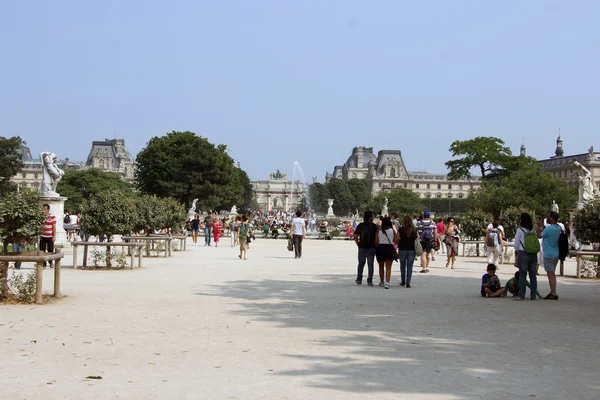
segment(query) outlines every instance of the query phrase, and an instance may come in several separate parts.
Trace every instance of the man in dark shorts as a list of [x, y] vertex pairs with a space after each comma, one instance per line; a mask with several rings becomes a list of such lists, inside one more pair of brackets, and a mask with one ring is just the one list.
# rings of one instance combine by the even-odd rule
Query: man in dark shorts
[[421, 273], [425, 273], [429, 272], [429, 267], [431, 252], [434, 246], [434, 243], [437, 243], [437, 226], [435, 222], [430, 219], [430, 213], [427, 209], [423, 214], [423, 218], [418, 223], [417, 228], [423, 250], [421, 257], [421, 266], [422, 268]]
[[367, 284], [373, 287], [374, 263], [376, 252], [376, 246], [375, 241], [377, 236], [378, 226], [373, 222], [374, 218], [374, 215], [372, 211], [365, 211], [363, 218], [364, 221], [357, 226], [354, 233], [354, 240], [358, 248], [358, 271], [357, 278], [355, 281], [356, 284], [362, 284], [363, 273], [365, 264], [366, 262], [368, 265], [368, 275]]

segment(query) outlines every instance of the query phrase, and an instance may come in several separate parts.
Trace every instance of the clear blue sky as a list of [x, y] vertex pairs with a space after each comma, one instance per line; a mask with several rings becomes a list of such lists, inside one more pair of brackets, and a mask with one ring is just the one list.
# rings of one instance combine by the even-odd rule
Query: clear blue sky
[[408, 169], [444, 172], [451, 141], [485, 135], [501, 137], [517, 152], [524, 136], [530, 155], [541, 158], [552, 155], [559, 126], [564, 137], [566, 154], [586, 152], [590, 144], [600, 148], [597, 137], [600, 127], [600, 1], [513, 0], [509, 1], [352, 1], [346, 0], [258, 1], [45, 1], [7, 0], [0, 2], [0, 120], [2, 136], [21, 135], [36, 154], [43, 149], [74, 160], [85, 160], [92, 140], [122, 137], [133, 154], [142, 149], [150, 138], [172, 130], [190, 130], [228, 147], [253, 179], [263, 179], [278, 168], [291, 174], [294, 159], [303, 165], [307, 178], [317, 175], [322, 182], [325, 172], [345, 160], [356, 145], [402, 150]]

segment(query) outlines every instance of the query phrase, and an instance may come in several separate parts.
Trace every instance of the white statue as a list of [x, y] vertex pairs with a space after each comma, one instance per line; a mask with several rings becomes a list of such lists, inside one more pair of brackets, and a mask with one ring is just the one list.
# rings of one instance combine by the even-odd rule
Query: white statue
[[230, 211], [230, 215], [237, 215], [237, 213], [238, 215], [237, 208], [234, 204]]
[[334, 203], [334, 199], [327, 199], [328, 204], [329, 208], [328, 207], [327, 217], [334, 217], [334, 213], [332, 207]]
[[56, 188], [64, 173], [58, 166], [58, 158], [55, 153], [45, 152], [40, 152], [40, 158], [42, 165], [42, 172], [41, 195], [45, 197], [61, 197], [56, 191]]
[[586, 203], [591, 200], [595, 197], [594, 189], [594, 185], [592, 179], [592, 175], [590, 171], [577, 161], [575, 161], [574, 165], [582, 170], [582, 174], [579, 175], [579, 204], [581, 205]]
[[190, 209], [189, 210], [190, 213], [193, 212], [195, 213], [196, 211], [196, 205], [198, 200], [199, 199], [195, 198], [192, 203], [192, 205]]
[[559, 213], [559, 207], [553, 199], [552, 207], [551, 205], [551, 211], [558, 213]]
[[384, 216], [384, 217], [388, 215], [388, 198], [386, 197], [385, 196], [382, 208], [382, 214], [380, 215]]

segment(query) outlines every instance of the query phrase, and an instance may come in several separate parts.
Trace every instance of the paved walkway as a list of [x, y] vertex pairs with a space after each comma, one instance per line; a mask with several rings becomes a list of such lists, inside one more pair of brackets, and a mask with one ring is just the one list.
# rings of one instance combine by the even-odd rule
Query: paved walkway
[[[295, 261], [282, 241], [260, 240], [252, 245], [247, 262], [239, 260], [233, 248], [190, 247], [168, 259], [146, 259], [142, 270], [98, 271], [64, 270], [62, 292], [69, 297], [45, 306], [0, 306], [0, 379], [3, 399], [485, 399], [596, 399], [600, 397], [600, 368], [598, 362], [600, 283], [566, 278], [559, 279], [560, 301], [515, 302], [509, 299], [484, 299], [479, 296], [480, 278], [485, 269], [484, 259], [460, 259], [456, 271], [447, 270], [443, 261], [435, 261], [430, 274], [415, 273], [412, 290], [397, 286], [397, 266], [392, 289], [354, 285], [356, 250], [352, 242], [305, 241], [305, 257]], [[504, 282], [515, 270], [508, 265], [499, 272]], [[540, 292], [547, 294], [547, 280], [541, 279]], [[46, 271], [46, 288], [51, 288], [51, 271]], [[87, 376], [101, 376], [103, 380], [90, 380]]]

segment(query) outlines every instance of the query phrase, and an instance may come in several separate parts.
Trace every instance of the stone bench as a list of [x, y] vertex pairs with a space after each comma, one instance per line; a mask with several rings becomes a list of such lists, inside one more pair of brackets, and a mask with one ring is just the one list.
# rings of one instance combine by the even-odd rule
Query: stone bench
[[[568, 254], [572, 257], [576, 257], [577, 261], [576, 279], [580, 279], [581, 277], [581, 270], [583, 259], [586, 256], [596, 256], [600, 257], [600, 251], [595, 251], [575, 250], [570, 250]], [[563, 273], [563, 269], [561, 265], [561, 269], [560, 274], [562, 277]]]
[[4, 263], [15, 262], [36, 262], [36, 283], [35, 304], [42, 304], [43, 293], [42, 288], [44, 262], [54, 261], [54, 292], [53, 296], [57, 298], [61, 297], [60, 286], [61, 261], [64, 256], [63, 252], [53, 253], [47, 253], [37, 251], [33, 252], [10, 253], [7, 255], [0, 255], [0, 262]]

